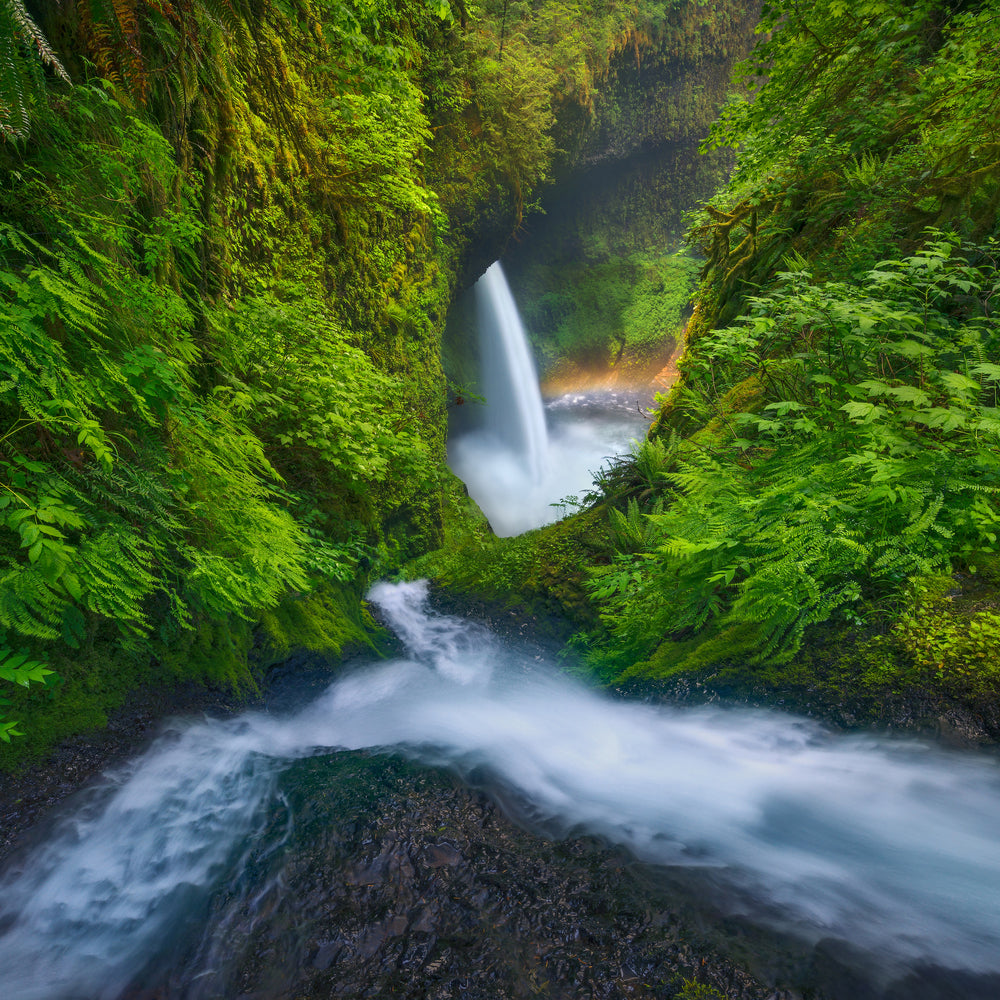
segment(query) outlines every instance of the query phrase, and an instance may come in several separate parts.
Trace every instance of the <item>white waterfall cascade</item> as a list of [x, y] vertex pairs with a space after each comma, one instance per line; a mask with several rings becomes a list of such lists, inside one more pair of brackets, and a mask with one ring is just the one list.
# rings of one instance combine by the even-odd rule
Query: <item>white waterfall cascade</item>
[[537, 373], [521, 317], [500, 263], [496, 260], [475, 285], [477, 313], [486, 398], [486, 430], [523, 463], [527, 475], [532, 484], [541, 482], [548, 468], [548, 435]]
[[569, 496], [586, 494], [593, 485], [595, 473], [609, 457], [627, 452], [632, 440], [645, 433], [645, 421], [636, 409], [611, 400], [596, 417], [593, 406], [586, 416], [556, 402], [555, 422], [550, 435], [535, 365], [518, 309], [500, 263], [494, 262], [474, 287], [486, 406], [479, 426], [449, 442], [449, 465], [465, 483], [498, 536], [513, 536], [555, 520], [560, 516], [559, 502]]
[[[626, 847], [645, 862], [702, 871], [707, 886], [730, 886], [735, 911], [808, 941], [845, 940], [875, 963], [887, 980], [925, 964], [983, 974], [1000, 972], [1000, 763], [994, 755], [950, 752], [909, 740], [833, 733], [808, 720], [772, 711], [675, 708], [608, 697], [556, 672], [554, 664], [473, 624], [429, 610], [427, 581], [374, 586], [368, 597], [405, 642], [404, 656], [344, 673], [323, 693], [291, 715], [249, 713], [233, 719], [180, 722], [144, 754], [116, 770], [0, 878], [0, 976], [5, 1000], [119, 1000], [187, 923], [207, 920], [211, 893], [224, 891], [250, 863], [268, 819], [287, 810], [277, 779], [296, 759], [348, 748], [395, 753], [487, 782], [550, 836], [590, 833]], [[983, 987], [887, 995], [967, 999], [997, 996]]]

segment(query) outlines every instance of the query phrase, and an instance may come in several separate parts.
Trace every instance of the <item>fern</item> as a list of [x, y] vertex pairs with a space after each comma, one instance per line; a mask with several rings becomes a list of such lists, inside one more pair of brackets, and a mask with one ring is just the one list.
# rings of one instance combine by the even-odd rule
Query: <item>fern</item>
[[[27, 687], [33, 683], [46, 683], [46, 678], [54, 674], [44, 662], [32, 659], [30, 653], [23, 650], [15, 652], [8, 648], [0, 648], [0, 681]], [[17, 727], [19, 722], [9, 719], [4, 711], [4, 707], [10, 704], [10, 700], [0, 697], [0, 740], [9, 743], [14, 736], [24, 735]]]
[[153, 553], [149, 544], [140, 536], [119, 526], [110, 526], [103, 531], [87, 538], [80, 546], [75, 566], [82, 592], [81, 601], [89, 611], [115, 621], [123, 634], [134, 638], [146, 635], [150, 627], [145, 614], [145, 603], [157, 587], [157, 579], [151, 571]]
[[[908, 259], [883, 262], [861, 288], [842, 283], [815, 285], [806, 271], [786, 275], [781, 290], [756, 300], [754, 310], [737, 331], [721, 331], [701, 340], [693, 371], [702, 371], [721, 408], [725, 388], [752, 375], [768, 384], [773, 399], [762, 412], [734, 417], [748, 436], [712, 453], [682, 447], [660, 490], [661, 510], [643, 519], [637, 504], [610, 514], [620, 553], [612, 569], [594, 575], [591, 592], [606, 604], [603, 618], [623, 650], [643, 658], [666, 636], [685, 635], [713, 620], [718, 628], [753, 626], [756, 660], [793, 656], [809, 627], [845, 610], [863, 595], [887, 592], [912, 575], [949, 571], [955, 561], [997, 547], [1000, 480], [997, 427], [990, 416], [992, 385], [1000, 371], [981, 359], [1000, 350], [1000, 327], [987, 311], [988, 297], [997, 280], [996, 247], [960, 248], [958, 240], [932, 234], [923, 250]], [[958, 302], [972, 302], [973, 315], [963, 315]], [[800, 350], [805, 330], [813, 350]], [[990, 262], [972, 268], [969, 258]]]
[[619, 551], [643, 551], [653, 547], [656, 535], [656, 528], [650, 518], [663, 514], [664, 498], [659, 497], [649, 510], [643, 510], [636, 499], [632, 498], [628, 500], [625, 514], [613, 507], [609, 509], [611, 536], [612, 542]]
[[49, 68], [61, 79], [70, 84], [68, 74], [41, 31], [29, 15], [21, 0], [0, 0], [0, 136], [17, 139], [25, 139], [30, 129], [30, 111], [34, 98], [42, 90], [43, 82], [36, 59]]
[[24, 637], [50, 641], [60, 639], [62, 632], [60, 625], [67, 597], [60, 588], [54, 587], [44, 572], [33, 566], [19, 565], [8, 569], [0, 575], [0, 625]]

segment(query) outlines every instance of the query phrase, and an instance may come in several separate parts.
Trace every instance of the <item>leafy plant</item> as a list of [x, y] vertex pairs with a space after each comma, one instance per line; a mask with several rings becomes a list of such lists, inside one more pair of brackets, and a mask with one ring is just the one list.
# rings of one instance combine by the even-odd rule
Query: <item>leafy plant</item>
[[851, 605], [864, 594], [896, 586], [912, 575], [944, 572], [976, 552], [995, 549], [1000, 470], [997, 389], [1000, 367], [989, 361], [1000, 347], [1000, 328], [989, 306], [1000, 285], [997, 247], [963, 244], [955, 237], [934, 233], [920, 252], [900, 260], [884, 261], [860, 283], [816, 282], [804, 270], [784, 274], [774, 292], [754, 299], [751, 313], [738, 325], [703, 338], [688, 373], [718, 403], [731, 387], [752, 376], [767, 387], [769, 400], [759, 412], [734, 417], [734, 435], [713, 451], [701, 450], [694, 439], [679, 444], [677, 468], [668, 474], [668, 508], [646, 511], [647, 532], [639, 532], [637, 509], [615, 516], [620, 536], [627, 522], [630, 542], [649, 537], [641, 551], [619, 553], [612, 566], [597, 571], [591, 584], [626, 665], [648, 654], [665, 636], [682, 636], [713, 621], [718, 627], [753, 626], [757, 659], [789, 657], [797, 649], [806, 628]]
[[39, 63], [49, 68], [64, 82], [70, 83], [69, 76], [41, 30], [29, 15], [22, 0], [1, 0], [0, 5], [0, 137], [7, 139], [25, 139], [30, 131], [32, 105], [38, 101], [39, 93], [43, 88], [43, 78]]
[[[23, 651], [14, 652], [8, 648], [0, 649], [0, 680], [26, 687], [33, 683], [42, 683], [53, 673], [43, 662], [31, 659], [30, 653]], [[10, 702], [0, 696], [0, 740], [9, 743], [12, 737], [24, 735], [17, 727], [19, 722], [8, 719], [3, 710]]]

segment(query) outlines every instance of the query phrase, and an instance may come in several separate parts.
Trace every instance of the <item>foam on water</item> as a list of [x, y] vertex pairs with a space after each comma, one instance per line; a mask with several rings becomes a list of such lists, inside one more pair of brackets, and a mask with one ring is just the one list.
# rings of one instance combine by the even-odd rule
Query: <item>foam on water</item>
[[140, 971], [170, 928], [237, 867], [273, 801], [274, 778], [285, 760], [338, 748], [387, 750], [492, 779], [521, 803], [523, 818], [549, 833], [588, 831], [620, 843], [651, 863], [710, 868], [713, 879], [734, 886], [744, 909], [772, 919], [777, 912], [805, 938], [836, 937], [897, 963], [933, 963], [980, 972], [1000, 970], [1000, 771], [994, 758], [936, 750], [914, 742], [831, 734], [814, 723], [776, 712], [673, 709], [615, 699], [580, 685], [469, 623], [428, 611], [425, 584], [377, 585], [370, 597], [408, 645], [406, 657], [354, 671], [290, 718], [251, 714], [238, 719], [181, 725], [123, 770], [0, 883], [0, 966], [7, 1000], [118, 996]]
[[560, 407], [555, 416], [547, 441], [542, 474], [538, 479], [526, 476], [522, 462], [487, 433], [475, 431], [464, 434], [449, 443], [449, 465], [466, 484], [471, 495], [486, 515], [495, 533], [501, 537], [513, 536], [554, 521], [566, 514], [560, 502], [571, 496], [581, 497], [592, 490], [597, 472], [613, 457], [627, 453], [633, 441], [645, 435], [646, 423], [640, 416], [608, 410], [596, 416], [591, 412], [581, 419], [576, 418], [572, 410]]
[[[547, 421], [528, 340], [513, 297], [499, 262], [495, 262], [475, 285], [486, 406], [481, 408], [480, 425], [449, 441], [448, 461], [488, 518], [495, 533], [502, 537], [513, 536], [555, 520], [563, 514], [558, 505], [565, 497], [586, 494], [593, 486], [595, 474], [610, 457], [626, 453], [632, 440], [645, 434], [645, 418], [610, 394], [595, 406], [595, 394], [569, 394], [547, 404], [555, 420]], [[586, 414], [585, 420], [574, 419], [574, 408]]]

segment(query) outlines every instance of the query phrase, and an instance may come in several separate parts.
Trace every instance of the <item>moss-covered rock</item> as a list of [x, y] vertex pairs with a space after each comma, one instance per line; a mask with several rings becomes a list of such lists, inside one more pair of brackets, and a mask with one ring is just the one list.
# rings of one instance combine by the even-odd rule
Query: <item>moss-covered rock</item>
[[453, 506], [450, 518], [452, 529], [445, 534], [451, 544], [405, 565], [404, 574], [409, 578], [427, 577], [461, 601], [514, 613], [518, 617], [534, 619], [545, 633], [567, 638], [574, 629], [590, 628], [597, 622], [597, 610], [586, 588], [587, 567], [606, 559], [611, 547], [605, 513], [595, 509], [513, 538], [495, 538], [477, 507], [466, 497], [460, 505]]

